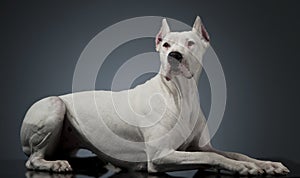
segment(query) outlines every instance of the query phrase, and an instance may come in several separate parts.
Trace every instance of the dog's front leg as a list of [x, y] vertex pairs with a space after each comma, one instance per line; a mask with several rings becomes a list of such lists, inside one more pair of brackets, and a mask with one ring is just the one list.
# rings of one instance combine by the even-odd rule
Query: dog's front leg
[[268, 174], [286, 174], [290, 172], [287, 167], [286, 167], [281, 163], [280, 162], [264, 161], [252, 158], [243, 154], [232, 152], [228, 152], [217, 150], [212, 148], [210, 151], [211, 151], [224, 156], [228, 158], [240, 161], [245, 161], [254, 163], [261, 168]]
[[250, 162], [238, 161], [231, 159], [229, 159], [221, 155], [211, 152], [192, 152], [174, 151], [160, 159], [153, 160], [148, 162], [148, 172], [158, 172], [173, 171], [202, 168], [204, 167], [211, 166], [216, 167], [221, 169], [225, 169], [230, 171], [237, 172], [242, 175], [258, 175], [263, 173], [263, 170], [261, 169], [253, 163]]
[[[243, 154], [232, 152], [228, 152], [217, 150], [213, 148], [209, 141], [210, 139], [208, 128], [203, 125], [199, 128], [201, 128], [201, 137], [195, 137], [197, 138], [195, 142], [192, 142], [194, 143], [190, 145], [191, 150], [197, 151], [212, 152], [216, 153], [225, 157], [231, 159], [238, 161], [242, 161], [254, 163], [268, 174], [286, 174], [290, 172], [287, 167], [285, 167], [282, 163], [278, 162], [264, 161], [255, 159], [247, 156]], [[200, 123], [199, 125], [206, 122], [206, 120], [202, 113], [200, 109], [200, 113], [202, 117], [199, 118]]]

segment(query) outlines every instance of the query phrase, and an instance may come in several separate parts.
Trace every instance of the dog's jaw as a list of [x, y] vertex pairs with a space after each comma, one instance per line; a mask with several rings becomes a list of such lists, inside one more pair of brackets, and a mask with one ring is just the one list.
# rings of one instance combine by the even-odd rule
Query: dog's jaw
[[195, 73], [191, 72], [189, 68], [187, 63], [185, 62], [178, 64], [178, 70], [174, 71], [171, 68], [169, 64], [166, 64], [166, 65], [165, 69], [160, 69], [165, 71], [161, 72], [160, 73], [165, 76], [163, 77], [168, 81], [169, 81], [174, 77], [179, 75], [183, 75], [186, 79], [190, 79], [193, 78], [194, 74]]

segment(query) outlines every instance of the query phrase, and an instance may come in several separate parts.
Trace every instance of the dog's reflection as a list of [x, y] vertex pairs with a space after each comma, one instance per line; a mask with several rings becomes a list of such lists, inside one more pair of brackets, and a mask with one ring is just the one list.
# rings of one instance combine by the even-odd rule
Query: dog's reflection
[[101, 171], [101, 172], [86, 172], [79, 171], [81, 172], [75, 171], [77, 172], [63, 173], [46, 172], [38, 171], [28, 171], [25, 173], [25, 177], [28, 178], [74, 178], [78, 177], [83, 178], [100, 177], [106, 175], [105, 177], [111, 177], [110, 175], [114, 173], [109, 173], [109, 171], [106, 171], [106, 173]]
[[[111, 171], [103, 172], [95, 174], [89, 173], [91, 174], [81, 173], [73, 173], [65, 174], [53, 173], [45, 172], [27, 171], [25, 175], [26, 178], [75, 178], [79, 176], [79, 174], [81, 178], [99, 177], [118, 178], [147, 178], [183, 178], [182, 176], [180, 177], [180, 175], [176, 176], [172, 176], [168, 174], [164, 173], [156, 174], [151, 174], [144, 172], [124, 172], [122, 171], [118, 173], [115, 173]], [[236, 177], [236, 175], [221, 174], [216, 172], [211, 172], [200, 170], [199, 170], [193, 175], [187, 175], [183, 177], [190, 178], [229, 178]]]
[[[135, 178], [175, 178], [174, 176], [171, 176], [165, 173], [155, 174], [151, 174], [144, 172], [122, 172], [115, 174], [108, 178], [126, 178], [130, 177]], [[181, 177], [176, 176], [176, 178], [181, 178]]]
[[56, 173], [42, 172], [32, 171], [28, 171], [25, 173], [25, 177], [28, 178], [71, 178], [76, 177], [72, 174], [60, 174]]
[[123, 171], [119, 172], [115, 172], [116, 170], [107, 167], [105, 168], [103, 163], [96, 157], [89, 157], [85, 158], [70, 158], [68, 159], [70, 163], [74, 169], [74, 172], [68, 173], [54, 173], [48, 172], [32, 171], [28, 171], [24, 174], [26, 178], [70, 178], [83, 177], [87, 178], [94, 177], [118, 178], [157, 178], [178, 178], [182, 177], [189, 178], [228, 178], [235, 176], [223, 174], [213, 171], [207, 171], [200, 169], [195, 173], [191, 174], [184, 172], [180, 172], [170, 175], [166, 173], [152, 174], [145, 172], [129, 172]]
[[[112, 178], [126, 178], [130, 177], [139, 178], [172, 178], [174, 177], [164, 173], [160, 174], [149, 174], [145, 172], [122, 172], [114, 174], [115, 173], [110, 173], [108, 172], [106, 176], [105, 174], [99, 175], [84, 175], [80, 174], [80, 177], [84, 177], [88, 178], [93, 177], [100, 177], [102, 176]], [[52, 173], [46, 172], [28, 171], [27, 171], [25, 175], [26, 178], [74, 178], [78, 177], [79, 174], [70, 174], [72, 173], [66, 174]], [[181, 177], [177, 177], [175, 178], [179, 178]], [[111, 175], [112, 174], [114, 175]]]

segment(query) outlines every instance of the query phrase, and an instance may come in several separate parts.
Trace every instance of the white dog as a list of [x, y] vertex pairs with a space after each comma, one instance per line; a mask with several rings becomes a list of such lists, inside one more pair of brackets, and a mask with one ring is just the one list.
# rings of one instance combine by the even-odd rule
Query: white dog
[[[29, 158], [25, 165], [28, 169], [60, 172], [71, 171], [71, 167], [67, 160], [55, 160], [61, 153], [68, 155], [73, 154], [77, 149], [84, 148], [90, 150], [105, 162], [109, 162], [116, 166], [138, 171], [143, 170], [153, 173], [155, 172], [174, 171], [186, 169], [196, 169], [207, 165], [221, 169], [237, 172], [243, 175], [257, 175], [265, 172], [269, 174], [286, 174], [290, 171], [279, 162], [262, 161], [237, 153], [225, 152], [214, 149], [209, 142], [209, 133], [205, 128], [206, 120], [201, 110], [198, 95], [197, 83], [201, 72], [201, 63], [202, 57], [209, 45], [209, 37], [199, 17], [197, 17], [191, 31], [177, 32], [171, 32], [165, 18], [162, 22], [162, 26], [156, 37], [156, 49], [160, 55], [161, 66], [158, 74], [147, 82], [132, 89], [118, 92], [104, 91], [89, 91], [60, 96], [49, 97], [36, 102], [28, 111], [23, 122], [21, 130], [21, 141], [23, 150]], [[124, 140], [128, 140], [128, 144], [117, 142], [109, 135], [108, 130]], [[140, 146], [135, 146], [137, 142]]]

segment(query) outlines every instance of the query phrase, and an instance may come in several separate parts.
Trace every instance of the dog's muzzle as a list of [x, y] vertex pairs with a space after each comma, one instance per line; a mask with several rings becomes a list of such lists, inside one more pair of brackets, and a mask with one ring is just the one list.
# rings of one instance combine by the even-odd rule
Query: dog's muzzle
[[171, 51], [168, 55], [168, 63], [170, 64], [171, 68], [172, 71], [175, 72], [179, 71], [178, 67], [180, 63], [181, 63], [183, 58], [182, 54], [176, 51], [172, 52]]
[[189, 70], [187, 63], [183, 62], [183, 56], [180, 52], [174, 51], [173, 51], [169, 53], [167, 57], [168, 63], [170, 66], [169, 70], [167, 71], [167, 75], [165, 76], [167, 80], [167, 81], [171, 80], [171, 74], [176, 75], [180, 74], [181, 73], [187, 78], [189, 79], [193, 77], [193, 75]]
[[168, 55], [168, 61], [170, 64], [173, 63], [180, 63], [181, 62], [183, 58], [182, 54], [176, 51], [172, 52], [171, 51]]

